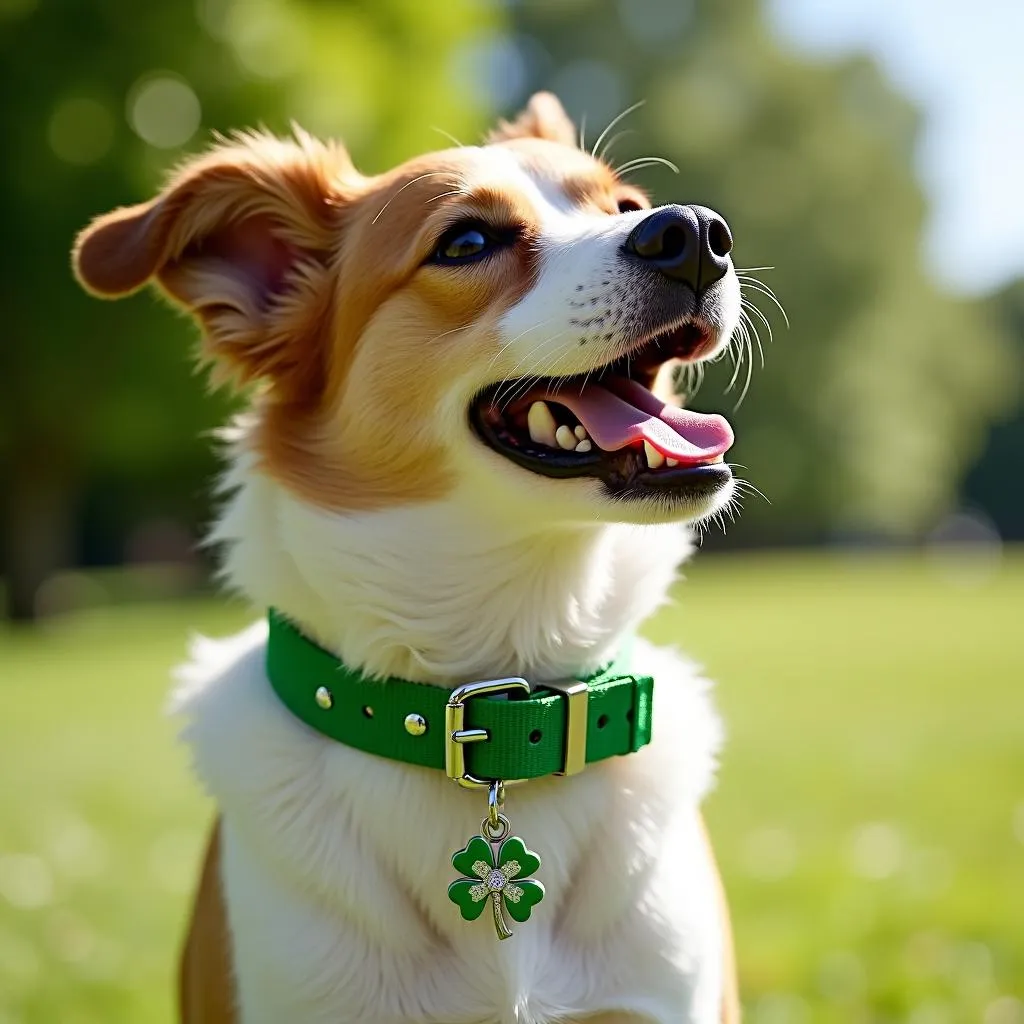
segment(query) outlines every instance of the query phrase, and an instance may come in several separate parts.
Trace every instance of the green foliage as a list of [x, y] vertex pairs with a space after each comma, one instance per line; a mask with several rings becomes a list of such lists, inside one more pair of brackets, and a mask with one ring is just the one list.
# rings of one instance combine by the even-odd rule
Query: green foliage
[[[0, 204], [8, 269], [0, 278], [5, 337], [0, 349], [0, 569], [10, 577], [10, 611], [31, 615], [35, 588], [57, 565], [75, 560], [74, 535], [88, 532], [91, 558], [119, 558], [126, 533], [148, 516], [172, 517], [198, 532], [208, 517], [207, 481], [216, 467], [205, 436], [231, 408], [223, 395], [211, 398], [193, 377], [183, 343], [195, 330], [145, 296], [107, 305], [86, 297], [69, 278], [68, 251], [75, 232], [97, 213], [151, 196], [170, 165], [204, 146], [211, 133], [259, 123], [284, 132], [293, 120], [319, 134], [342, 136], [368, 172], [444, 142], [434, 125], [472, 142], [490, 116], [484, 108], [496, 96], [511, 109], [535, 86], [555, 87], [574, 114], [589, 113], [588, 140], [635, 98], [649, 101], [612, 131], [616, 161], [651, 151], [669, 156], [683, 168], [679, 179], [657, 166], [633, 173], [660, 200], [701, 201], [721, 209], [735, 229], [737, 261], [774, 289], [791, 313], [791, 331], [753, 280], [747, 294], [771, 321], [777, 338], [735, 418], [739, 440], [733, 456], [772, 502], [751, 498], [731, 537], [742, 542], [819, 539], [839, 530], [916, 533], [953, 501], [963, 473], [981, 452], [988, 423], [1008, 414], [1020, 390], [1020, 358], [1008, 338], [1020, 321], [940, 292], [922, 271], [919, 250], [925, 203], [912, 168], [917, 116], [865, 59], [822, 65], [784, 52], [765, 26], [759, 0], [522, 0], [506, 9], [478, 0], [426, 5], [418, 0], [217, 0], [143, 4], [127, 1], [0, 0], [0, 124], [10, 158], [0, 162]], [[1013, 458], [1018, 436], [1007, 426], [970, 493], [1019, 526], [1021, 504], [994, 468]], [[732, 367], [714, 366], [696, 405], [719, 408]], [[731, 394], [743, 389], [745, 365]], [[507, 14], [514, 32], [500, 35]]]
[[[753, 315], [765, 345], [765, 370], [756, 369], [749, 394], [734, 418], [738, 440], [733, 455], [772, 503], [750, 499], [734, 532], [737, 539], [809, 539], [842, 529], [914, 534], [948, 506], [980, 446], [988, 423], [1016, 397], [1010, 385], [1011, 354], [1006, 340], [984, 315], [981, 305], [943, 294], [923, 273], [920, 252], [925, 201], [912, 164], [917, 116], [867, 59], [821, 65], [783, 51], [766, 27], [758, 0], [558, 0], [526, 0], [513, 8], [531, 87], [545, 85], [560, 91], [575, 116], [586, 113], [590, 143], [611, 117], [637, 99], [648, 102], [612, 130], [629, 129], [612, 150], [616, 162], [649, 152], [670, 158], [682, 169], [678, 178], [662, 167], [646, 168], [631, 177], [650, 187], [657, 201], [695, 202], [715, 207], [727, 217], [735, 234], [737, 266], [775, 268], [753, 273], [779, 295], [793, 322], [788, 332], [777, 309], [751, 285], [746, 292], [772, 322], [776, 343], [768, 346], [765, 326]], [[720, 408], [732, 367], [713, 368], [695, 405]]]
[[475, 132], [483, 123], [478, 97], [459, 90], [458, 52], [467, 36], [490, 31], [487, 9], [473, 0], [428, 5], [408, 0], [381, 0], [372, 4], [298, 0], [199, 0], [198, 4], [98, 0], [94, 3], [9, 0], [0, 4], [0, 90], [6, 99], [0, 117], [7, 156], [0, 164], [0, 210], [9, 269], [0, 279], [5, 335], [0, 351], [0, 461], [9, 487], [6, 523], [9, 571], [26, 545], [61, 548], [60, 538], [25, 537], [43, 521], [32, 510], [40, 503], [76, 505], [83, 487], [103, 474], [129, 478], [174, 509], [199, 490], [214, 465], [200, 433], [223, 421], [228, 402], [207, 397], [192, 375], [185, 342], [195, 332], [147, 297], [105, 305], [85, 295], [70, 278], [69, 253], [75, 233], [97, 214], [150, 197], [182, 152], [203, 149], [211, 134], [259, 124], [284, 133], [293, 120], [318, 133], [344, 136], [357, 158], [374, 170], [444, 141], [431, 128], [437, 124], [456, 134]]
[[[991, 518], [1002, 537], [1024, 540], [1024, 478], [1019, 471], [1024, 454], [1024, 400], [1018, 406], [993, 427], [983, 452], [965, 483], [965, 494], [968, 502], [984, 510]], [[994, 295], [990, 305], [992, 315], [1015, 343], [1014, 365], [1006, 381], [1020, 395], [1024, 395], [1024, 280], [1019, 280]]]
[[[734, 910], [742, 988], [749, 1024], [1016, 1020], [1024, 990], [1024, 882], [1020, 869], [1024, 838], [1024, 750], [1020, 742], [1024, 648], [1016, 640], [1024, 594], [1024, 557], [1016, 551], [989, 578], [963, 577], [949, 564], [888, 558], [758, 557], [698, 560], [674, 607], [660, 614], [648, 630], [658, 641], [684, 644], [717, 680], [729, 736], [719, 785], [708, 804], [709, 823]], [[240, 627], [249, 616], [237, 607], [195, 603], [165, 606], [137, 605], [78, 614], [31, 636], [0, 632], [0, 778], [17, 782], [0, 788], [0, 1020], [37, 1024], [169, 1023], [174, 965], [211, 809], [188, 774], [186, 751], [173, 742], [174, 724], [161, 716], [169, 666], [183, 657], [185, 638], [196, 627], [213, 634]], [[438, 864], [438, 885], [448, 884], [451, 867]], [[543, 836], [530, 836], [531, 843], [543, 857]]]

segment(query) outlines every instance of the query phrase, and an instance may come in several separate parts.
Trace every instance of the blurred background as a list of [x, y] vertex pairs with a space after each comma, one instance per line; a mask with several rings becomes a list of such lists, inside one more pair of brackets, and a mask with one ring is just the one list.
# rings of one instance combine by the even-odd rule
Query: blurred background
[[198, 542], [211, 518], [210, 483], [218, 468], [208, 433], [231, 412], [227, 396], [207, 394], [190, 363], [195, 329], [147, 294], [116, 305], [89, 300], [70, 280], [68, 253], [75, 232], [97, 213], [151, 196], [169, 167], [221, 131], [255, 124], [342, 137], [367, 173], [447, 143], [440, 131], [470, 143], [539, 87], [557, 92], [592, 144], [615, 116], [645, 100], [613, 128], [612, 163], [656, 154], [679, 166], [641, 165], [630, 176], [661, 201], [703, 202], [729, 219], [761, 343], [743, 364], [711, 367], [692, 405], [726, 411], [737, 430], [736, 458], [758, 490], [726, 533], [710, 531], [675, 605], [651, 625], [652, 636], [684, 644], [716, 678], [732, 741], [708, 813], [735, 913], [742, 991], [749, 1021], [1023, 1024], [1024, 1000], [1024, 553], [1024, 294], [1023, 4], [975, 0], [967, 14], [950, 0], [370, 0], [0, 0], [2, 312], [0, 351], [0, 945], [0, 1022], [170, 1021], [173, 960], [209, 810], [160, 711], [169, 673], [192, 629], [220, 633], [244, 624], [251, 611], [216, 596]]

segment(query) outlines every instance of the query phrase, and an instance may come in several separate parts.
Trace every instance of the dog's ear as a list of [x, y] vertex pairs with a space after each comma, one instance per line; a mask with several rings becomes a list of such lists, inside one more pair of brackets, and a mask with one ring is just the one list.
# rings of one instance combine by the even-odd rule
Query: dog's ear
[[259, 134], [241, 135], [186, 163], [154, 200], [101, 215], [78, 236], [73, 253], [74, 275], [94, 295], [111, 298], [128, 295], [152, 280], [196, 317], [203, 331], [203, 356], [213, 364], [215, 382], [247, 383], [259, 377], [286, 391], [302, 387], [322, 368], [311, 349], [326, 326], [331, 299], [330, 262], [339, 245], [343, 210], [357, 177], [346, 152], [297, 132], [294, 142]]
[[577, 146], [577, 133], [574, 125], [556, 96], [549, 92], [537, 92], [529, 100], [525, 109], [511, 121], [500, 121], [498, 127], [489, 134], [488, 141], [495, 142], [518, 138], [534, 137], [574, 147]]

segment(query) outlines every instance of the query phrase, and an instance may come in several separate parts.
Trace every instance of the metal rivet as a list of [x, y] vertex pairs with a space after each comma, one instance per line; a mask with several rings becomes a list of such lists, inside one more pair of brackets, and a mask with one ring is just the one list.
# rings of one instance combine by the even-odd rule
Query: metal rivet
[[415, 713], [409, 713], [404, 720], [404, 725], [407, 732], [414, 736], [419, 736], [424, 734], [427, 730], [427, 721], [421, 714]]
[[374, 710], [370, 705], [366, 705], [362, 707], [362, 714], [367, 718], [372, 719], [374, 715]]
[[325, 710], [330, 709], [333, 705], [333, 696], [328, 688], [324, 686], [319, 686], [315, 693], [315, 700], [319, 707]]

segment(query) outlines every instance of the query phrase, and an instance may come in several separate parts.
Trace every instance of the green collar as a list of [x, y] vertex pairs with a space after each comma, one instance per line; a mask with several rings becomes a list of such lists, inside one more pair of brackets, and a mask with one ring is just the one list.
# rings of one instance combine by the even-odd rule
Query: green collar
[[276, 611], [270, 610], [266, 666], [270, 683], [280, 700], [301, 722], [334, 740], [365, 752], [419, 766], [441, 769], [465, 786], [485, 785], [492, 780], [512, 781], [579, 772], [587, 763], [637, 751], [651, 740], [653, 678], [626, 673], [618, 662], [581, 680], [532, 688], [521, 678], [460, 686], [453, 691], [397, 678], [375, 679], [349, 668], [303, 635]]

